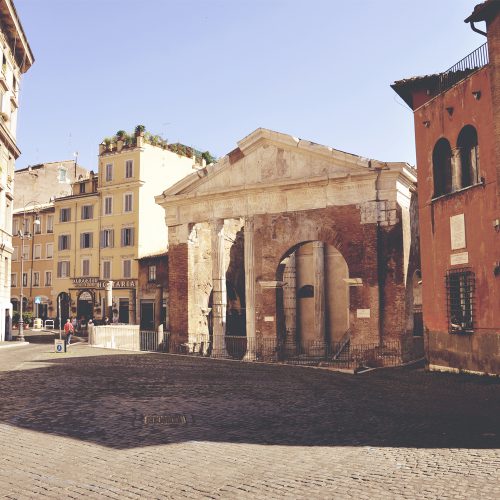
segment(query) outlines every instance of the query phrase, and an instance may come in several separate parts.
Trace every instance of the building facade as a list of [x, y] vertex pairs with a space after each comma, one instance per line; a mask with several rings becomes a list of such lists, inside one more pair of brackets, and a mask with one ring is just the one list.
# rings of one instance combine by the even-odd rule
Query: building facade
[[265, 129], [259, 129], [237, 143], [238, 147], [213, 165], [200, 169], [155, 198], [164, 209], [168, 228], [169, 322], [173, 342], [190, 346], [211, 344], [212, 355], [226, 355], [230, 338], [245, 337], [246, 359], [261, 357], [260, 347], [283, 341], [291, 351], [313, 354], [328, 345], [359, 344], [381, 346], [414, 338], [413, 276], [418, 267], [418, 248], [413, 241], [416, 218], [411, 218], [416, 177], [414, 171], [408, 164], [378, 162]]
[[140, 325], [142, 330], [148, 331], [157, 330], [158, 326], [163, 324], [164, 328], [168, 330], [168, 317], [167, 313], [168, 291], [168, 254], [163, 252], [143, 257], [138, 260], [139, 269], [137, 295], [137, 307]]
[[[53, 297], [60, 306], [62, 320], [70, 316], [87, 319], [91, 317], [100, 322], [107, 316], [110, 321], [135, 324], [140, 322], [137, 300], [139, 269], [139, 258], [165, 251], [167, 240], [164, 230], [164, 211], [155, 203], [154, 196], [158, 191], [158, 185], [171, 185], [193, 171], [194, 159], [146, 141], [139, 132], [136, 137], [127, 141], [119, 140], [100, 145], [98, 173], [88, 181], [89, 187], [75, 187], [72, 195], [55, 199]], [[112, 282], [111, 304], [107, 302], [106, 286]]]
[[[398, 81], [392, 87], [414, 111], [414, 119], [417, 157], [423, 293], [423, 314], [428, 362], [431, 369], [448, 370], [464, 370], [482, 373], [500, 373], [500, 194], [500, 1], [489, 0], [476, 7], [473, 14], [465, 20], [476, 30], [487, 36], [487, 42], [444, 73]], [[477, 28], [474, 23], [486, 22], [486, 32]]]
[[1, 237], [0, 246], [0, 341], [4, 340], [10, 329], [12, 314], [12, 307], [10, 299], [11, 287], [10, 277], [11, 273], [11, 263], [13, 251], [12, 240], [12, 212], [14, 204], [14, 164], [20, 153], [16, 143], [16, 134], [19, 92], [21, 77], [33, 64], [34, 58], [12, 1], [8, 0], [1, 0], [0, 5], [0, 55], [2, 62], [0, 73], [0, 233]]
[[29, 312], [35, 317], [39, 317], [44, 320], [55, 315], [52, 293], [53, 264], [54, 248], [54, 203], [48, 203], [44, 205], [38, 205], [34, 208], [13, 210], [13, 251], [11, 275], [11, 301], [14, 313], [19, 312], [20, 308], [21, 294], [23, 297], [23, 312]]

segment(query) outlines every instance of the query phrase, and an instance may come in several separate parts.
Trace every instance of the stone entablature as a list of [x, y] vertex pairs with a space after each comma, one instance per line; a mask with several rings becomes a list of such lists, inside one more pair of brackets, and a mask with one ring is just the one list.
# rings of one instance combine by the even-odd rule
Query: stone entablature
[[[241, 160], [232, 163], [228, 154], [217, 163], [190, 175], [156, 198], [157, 202], [166, 208], [166, 225], [171, 226], [219, 218], [247, 217], [255, 215], [325, 208], [329, 206], [359, 205], [363, 214], [363, 222], [384, 222], [388, 225], [394, 224], [396, 203], [409, 206], [410, 188], [416, 180], [416, 172], [406, 163], [384, 163], [355, 156], [312, 143], [262, 129], [258, 130], [239, 142]], [[295, 150], [290, 149], [293, 143]]]

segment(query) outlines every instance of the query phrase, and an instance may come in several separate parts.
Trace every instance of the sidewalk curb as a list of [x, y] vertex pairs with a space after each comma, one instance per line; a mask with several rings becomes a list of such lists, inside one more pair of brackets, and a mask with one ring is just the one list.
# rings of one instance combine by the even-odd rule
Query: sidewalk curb
[[9, 344], [0, 344], [0, 349], [5, 348], [21, 347], [30, 345], [31, 344], [27, 341], [23, 342], [15, 341], [10, 341], [13, 343]]

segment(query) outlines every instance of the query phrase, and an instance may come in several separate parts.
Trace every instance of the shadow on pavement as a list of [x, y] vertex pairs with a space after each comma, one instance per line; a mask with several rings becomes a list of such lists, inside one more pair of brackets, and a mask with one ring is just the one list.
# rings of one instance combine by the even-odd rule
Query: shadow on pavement
[[117, 449], [191, 441], [204, 441], [301, 446], [372, 446], [448, 448], [500, 448], [500, 382], [496, 379], [450, 375], [398, 369], [373, 372], [359, 376], [295, 367], [209, 360], [159, 354], [108, 354], [45, 360], [43, 367], [0, 373], [1, 395], [0, 420], [7, 424], [40, 432], [62, 435]]

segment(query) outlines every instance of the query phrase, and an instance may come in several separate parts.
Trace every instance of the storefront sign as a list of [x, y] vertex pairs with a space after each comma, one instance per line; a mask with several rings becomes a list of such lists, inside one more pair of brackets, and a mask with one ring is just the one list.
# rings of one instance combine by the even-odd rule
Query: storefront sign
[[[89, 288], [96, 288], [105, 289], [108, 280], [100, 280], [94, 277], [82, 277], [80, 278], [73, 278], [73, 284], [80, 288], [88, 287]], [[128, 279], [126, 280], [113, 280], [113, 289], [128, 288], [136, 288], [136, 280], [132, 279]]]

